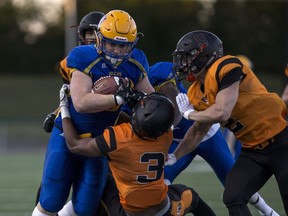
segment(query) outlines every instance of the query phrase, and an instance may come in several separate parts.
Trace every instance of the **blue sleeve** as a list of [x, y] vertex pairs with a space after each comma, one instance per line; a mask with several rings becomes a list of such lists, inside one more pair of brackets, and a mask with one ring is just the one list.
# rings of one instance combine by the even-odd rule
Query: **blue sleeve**
[[[139, 61], [142, 65], [147, 73], [148, 73], [149, 69], [149, 64], [146, 56], [143, 51], [138, 50], [143, 53], [141, 54], [143, 55], [140, 55]], [[148, 75], [146, 74], [145, 74], [146, 76]]]
[[68, 55], [67, 58], [67, 67], [71, 68], [75, 68], [80, 71], [84, 71], [95, 59], [95, 57], [97, 54], [97, 52], [93, 45], [84, 45], [82, 46], [78, 46], [72, 49]]
[[148, 75], [149, 80], [152, 85], [153, 86], [157, 86], [162, 84], [163, 83], [168, 81], [169, 80], [174, 79], [174, 75], [172, 71], [173, 64], [170, 62], [159, 62], [155, 64], [151, 66], [150, 66], [149, 70]]

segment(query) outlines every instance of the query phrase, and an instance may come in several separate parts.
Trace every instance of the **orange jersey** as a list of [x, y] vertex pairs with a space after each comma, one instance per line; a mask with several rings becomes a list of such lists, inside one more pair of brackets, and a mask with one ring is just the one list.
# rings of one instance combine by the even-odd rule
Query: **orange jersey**
[[67, 60], [65, 57], [60, 63], [60, 65], [59, 72], [63, 79], [69, 83], [70, 83], [72, 76], [72, 69], [67, 67]]
[[124, 209], [130, 211], [141, 211], [147, 208], [160, 204], [167, 196], [168, 187], [164, 182], [164, 165], [170, 144], [172, 143], [172, 130], [157, 138], [152, 140], [144, 140], [139, 138], [133, 131], [129, 123], [124, 123], [117, 126], [111, 127], [104, 131], [103, 135], [97, 137], [96, 142], [103, 155], [108, 155], [109, 165], [113, 176], [116, 182], [119, 193], [120, 201]]
[[244, 148], [250, 148], [271, 138], [283, 130], [286, 126], [286, 121], [284, 118], [287, 112], [285, 104], [277, 94], [268, 92], [248, 66], [242, 64], [235, 56], [224, 56], [216, 61], [209, 69], [205, 77], [204, 86], [206, 87], [202, 93], [200, 81], [196, 81], [189, 87], [188, 94], [189, 100], [193, 105], [195, 110], [199, 111], [204, 110], [215, 103], [216, 96], [219, 90], [219, 86], [224, 76], [235, 71], [240, 69], [244, 74], [239, 89], [239, 97], [228, 121], [221, 125], [229, 129], [230, 129], [241, 143]]

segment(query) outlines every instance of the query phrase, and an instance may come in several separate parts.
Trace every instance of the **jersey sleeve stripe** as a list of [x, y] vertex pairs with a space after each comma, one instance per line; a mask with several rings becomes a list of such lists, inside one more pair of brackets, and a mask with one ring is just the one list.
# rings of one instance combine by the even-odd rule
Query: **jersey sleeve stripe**
[[114, 151], [117, 147], [116, 142], [115, 133], [112, 127], [108, 127], [109, 132], [110, 136], [110, 151]]

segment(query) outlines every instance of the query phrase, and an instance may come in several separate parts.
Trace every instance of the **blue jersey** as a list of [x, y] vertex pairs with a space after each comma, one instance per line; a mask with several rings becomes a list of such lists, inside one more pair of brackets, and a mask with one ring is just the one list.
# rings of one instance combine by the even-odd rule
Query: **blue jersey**
[[[70, 192], [71, 187], [73, 187], [72, 199], [75, 212], [80, 216], [92, 215], [98, 207], [106, 183], [106, 179], [108, 171], [108, 165], [106, 157], [95, 157], [93, 158], [76, 155], [70, 152], [66, 145], [65, 137], [63, 135], [61, 113], [55, 120], [56, 127], [53, 127], [46, 153], [41, 186], [40, 201], [42, 207], [49, 212], [58, 212], [66, 202]], [[132, 56], [116, 68], [114, 68], [99, 55], [96, 49], [93, 45], [82, 45], [74, 48], [69, 54], [67, 58], [67, 66], [73, 70], [78, 70], [90, 76], [93, 83], [101, 77], [106, 76], [119, 76], [129, 78], [132, 82], [135, 85], [145, 77], [149, 68], [145, 54], [138, 49], [134, 49]], [[120, 108], [96, 113], [77, 113], [70, 98], [69, 104], [70, 114], [73, 122], [79, 135], [83, 137], [91, 136], [95, 137], [103, 133], [104, 129], [114, 124], [119, 114]]]
[[[164, 171], [165, 179], [167, 179], [171, 182], [190, 164], [197, 154], [206, 160], [212, 168], [223, 185], [225, 180], [226, 176], [234, 164], [234, 160], [225, 140], [220, 130], [220, 124], [214, 124], [209, 131], [202, 141], [200, 145], [193, 151], [180, 159], [172, 166], [167, 166]], [[187, 92], [185, 88], [182, 83], [176, 82], [175, 76], [172, 70], [173, 64], [170, 62], [159, 62], [149, 67], [148, 77], [150, 82], [155, 89], [155, 91], [159, 91], [160, 87], [165, 84], [169, 82], [173, 83], [179, 92], [185, 93]], [[173, 142], [170, 147], [169, 154], [173, 152], [183, 138], [188, 129], [192, 126], [194, 122], [188, 120], [183, 117], [181, 121], [178, 125], [174, 125], [173, 136]]]
[[[85, 45], [76, 47], [70, 52], [67, 58], [67, 66], [74, 69], [78, 70], [86, 74], [91, 77], [93, 83], [102, 77], [107, 76], [115, 76], [126, 77], [130, 79], [134, 85], [134, 86], [146, 76], [147, 76], [148, 66], [146, 55], [142, 51], [138, 49], [134, 49], [131, 57], [121, 64], [116, 68], [113, 67], [103, 59], [103, 57], [99, 55], [95, 46], [91, 45]], [[69, 110], [70, 108], [70, 114], [76, 128], [79, 134], [84, 134], [89, 133], [93, 136], [101, 134], [105, 128], [114, 124], [119, 114], [120, 109], [110, 110], [94, 113], [80, 113], [75, 110], [72, 100], [70, 98]], [[62, 129], [62, 124], [61, 117], [58, 117], [55, 122]]]
[[174, 63], [168, 62], [158, 62], [150, 67], [148, 74], [149, 81], [156, 91], [158, 91], [162, 85], [168, 82], [171, 82], [178, 88], [179, 92], [186, 93], [187, 93], [187, 91], [183, 85], [182, 83], [176, 82], [175, 76], [172, 70], [173, 64]]

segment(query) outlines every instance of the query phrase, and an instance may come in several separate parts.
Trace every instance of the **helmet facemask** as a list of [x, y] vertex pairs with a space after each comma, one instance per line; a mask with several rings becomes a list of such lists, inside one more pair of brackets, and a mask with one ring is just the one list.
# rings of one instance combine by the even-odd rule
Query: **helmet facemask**
[[99, 46], [97, 47], [99, 52], [104, 58], [107, 62], [115, 68], [128, 59], [132, 54], [139, 37], [138, 38], [137, 28], [136, 24], [132, 17], [126, 12], [121, 10], [112, 10], [103, 17], [99, 23]]
[[[98, 43], [97, 29], [96, 31], [96, 29], [91, 27], [92, 28], [87, 28], [79, 30], [78, 31], [78, 45], [94, 45]], [[88, 32], [88, 36], [87, 34]]]
[[206, 31], [200, 30], [190, 32], [185, 35], [178, 41], [176, 49], [172, 54], [173, 58], [174, 70], [178, 71], [179, 73], [183, 73], [185, 79], [186, 78], [191, 79], [193, 75], [197, 76], [203, 72], [207, 71], [210, 66], [219, 58], [223, 56], [223, 49], [222, 42], [217, 36], [212, 33]]
[[[124, 39], [120, 38], [116, 39], [110, 39], [105, 37], [100, 33], [98, 34], [100, 43], [99, 42], [99, 47], [101, 55], [105, 58], [105, 60], [115, 68], [119, 66], [120, 64], [124, 62], [132, 55], [133, 51], [134, 48], [138, 40], [138, 36], [134, 42], [129, 42]], [[113, 52], [113, 48], [113, 47], [117, 47], [115, 49], [121, 50], [117, 53]]]
[[188, 81], [193, 82], [195, 81], [194, 73], [195, 74], [199, 73], [199, 71], [193, 60], [196, 56], [195, 55], [193, 56], [188, 54], [184, 52], [175, 52], [171, 55], [173, 55], [173, 62], [174, 66], [173, 67], [173, 71], [179, 82], [180, 82], [185, 79]]
[[[84, 16], [80, 22], [78, 28], [78, 45], [85, 45], [96, 44], [98, 43], [97, 32], [98, 24], [103, 16], [105, 15], [104, 13], [97, 11], [93, 11], [95, 12], [91, 12]], [[91, 36], [88, 38], [86, 38], [86, 35], [88, 31], [88, 36]]]

